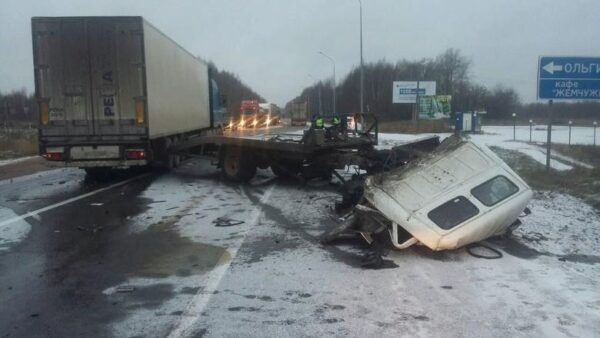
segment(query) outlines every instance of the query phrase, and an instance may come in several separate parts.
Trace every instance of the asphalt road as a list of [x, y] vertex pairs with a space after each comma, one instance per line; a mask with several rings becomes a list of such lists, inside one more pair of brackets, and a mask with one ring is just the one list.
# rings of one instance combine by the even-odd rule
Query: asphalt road
[[483, 260], [471, 256], [464, 251], [433, 253], [419, 246], [402, 252], [391, 252], [382, 270], [364, 269], [361, 264], [369, 248], [356, 238], [328, 246], [319, 245], [318, 237], [333, 226], [330, 209], [338, 195], [335, 184], [316, 180], [305, 184], [277, 179], [267, 170], [261, 170], [250, 184], [238, 185], [225, 182], [207, 161], [191, 160], [172, 173], [120, 173], [107, 182], [88, 182], [83, 171], [76, 169], [54, 169], [0, 181], [0, 337], [223, 336], [479, 336], [595, 336], [600, 325], [598, 282], [600, 271], [596, 261], [566, 262], [551, 254], [528, 247], [526, 241], [510, 240], [494, 243], [505, 254], [501, 260]]

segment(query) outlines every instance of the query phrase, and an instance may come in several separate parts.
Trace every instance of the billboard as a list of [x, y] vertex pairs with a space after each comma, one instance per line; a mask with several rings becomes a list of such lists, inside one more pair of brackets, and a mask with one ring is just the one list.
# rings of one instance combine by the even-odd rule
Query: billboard
[[419, 119], [436, 119], [449, 118], [451, 113], [451, 95], [433, 95], [431, 96], [420, 96], [418, 106], [418, 115]]
[[393, 88], [392, 103], [416, 103], [417, 92], [419, 96], [427, 96], [436, 95], [436, 81], [393, 81]]

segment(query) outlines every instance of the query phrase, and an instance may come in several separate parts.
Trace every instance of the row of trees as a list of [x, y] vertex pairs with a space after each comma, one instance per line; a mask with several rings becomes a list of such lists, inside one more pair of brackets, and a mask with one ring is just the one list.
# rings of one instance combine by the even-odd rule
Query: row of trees
[[[518, 95], [513, 89], [499, 85], [490, 89], [471, 81], [469, 77], [471, 62], [456, 49], [449, 49], [433, 59], [424, 59], [416, 61], [401, 60], [394, 64], [384, 60], [364, 65], [364, 94], [365, 110], [376, 113], [384, 120], [410, 119], [412, 115], [412, 104], [392, 104], [392, 89], [393, 81], [436, 81], [438, 95], [452, 95], [452, 112], [460, 111], [483, 110], [488, 112], [487, 119], [508, 119], [516, 112], [523, 116], [543, 116], [546, 106], [538, 104], [522, 104]], [[337, 100], [336, 104], [338, 112], [350, 113], [359, 111], [360, 69], [355, 67], [336, 87]], [[310, 113], [322, 111], [328, 115], [332, 110], [332, 84], [329, 80], [316, 83], [304, 89], [294, 100], [308, 101]], [[557, 111], [558, 116], [574, 114], [582, 118], [591, 118], [598, 115], [600, 104], [593, 103], [577, 104], [564, 103]]]
[[0, 124], [3, 126], [8, 126], [22, 122], [30, 122], [37, 121], [38, 117], [38, 113], [37, 102], [33, 93], [28, 93], [24, 88], [22, 89], [6, 93], [0, 93]]
[[257, 93], [250, 87], [241, 81], [237, 75], [228, 71], [223, 70], [219, 70], [213, 62], [209, 62], [209, 66], [212, 78], [217, 82], [221, 95], [226, 99], [224, 104], [230, 114], [235, 114], [239, 112], [240, 106], [242, 100], [257, 100], [260, 102], [265, 102], [264, 98]]

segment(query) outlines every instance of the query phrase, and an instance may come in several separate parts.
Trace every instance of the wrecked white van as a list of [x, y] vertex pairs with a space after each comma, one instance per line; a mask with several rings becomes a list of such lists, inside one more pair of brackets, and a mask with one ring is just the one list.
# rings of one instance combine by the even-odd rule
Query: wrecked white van
[[[354, 210], [368, 216], [377, 224], [385, 226], [394, 247], [404, 249], [414, 244], [423, 244], [433, 250], [446, 250], [453, 249], [497, 235], [505, 233], [515, 222], [526, 207], [533, 194], [531, 188], [497, 156], [488, 148], [454, 136], [447, 139], [433, 152], [405, 166], [367, 178], [364, 185], [364, 201]], [[372, 235], [356, 228], [368, 239]]]

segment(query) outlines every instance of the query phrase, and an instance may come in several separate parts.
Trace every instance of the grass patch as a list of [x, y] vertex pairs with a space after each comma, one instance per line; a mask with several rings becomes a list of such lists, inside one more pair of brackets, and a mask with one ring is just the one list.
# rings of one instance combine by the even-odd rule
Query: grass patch
[[[561, 171], [554, 170], [546, 171], [546, 166], [534, 160], [530, 157], [517, 151], [504, 149], [497, 147], [490, 147], [497, 154], [530, 185], [533, 189], [538, 190], [556, 191], [569, 194], [573, 196], [581, 198], [600, 211], [600, 167], [597, 166], [593, 169], [588, 169], [575, 166], [573, 170]], [[581, 148], [574, 151], [570, 151], [564, 154], [586, 163], [593, 163], [588, 159], [596, 153], [599, 149], [591, 149], [586, 146], [571, 146], [571, 148]]]
[[586, 145], [574, 145], [556, 144], [552, 144], [552, 150], [556, 150], [559, 154], [570, 157], [578, 161], [586, 163], [598, 168], [600, 167], [600, 146]]
[[0, 159], [8, 159], [26, 156], [37, 155], [38, 153], [38, 140], [36, 132], [26, 131], [12, 130], [9, 132], [3, 132], [0, 136]]

